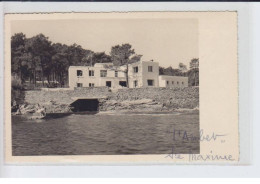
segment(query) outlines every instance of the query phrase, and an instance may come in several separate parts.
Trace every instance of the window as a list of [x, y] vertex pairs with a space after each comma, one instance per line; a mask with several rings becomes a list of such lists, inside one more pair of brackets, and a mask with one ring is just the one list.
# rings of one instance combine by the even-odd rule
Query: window
[[89, 83], [89, 87], [94, 87], [94, 83]]
[[176, 83], [179, 84], [179, 82]]
[[154, 80], [147, 80], [148, 86], [154, 86]]
[[83, 86], [82, 83], [77, 83], [77, 87], [82, 87]]
[[115, 71], [115, 77], [118, 77], [118, 71]]
[[169, 81], [166, 81], [167, 85], [169, 85]]
[[137, 87], [138, 85], [138, 81], [136, 79], [134, 82], [134, 87]]
[[100, 70], [100, 77], [107, 77], [107, 70]]
[[111, 81], [106, 81], [106, 85], [107, 87], [111, 87], [112, 83]]
[[126, 81], [119, 81], [119, 85], [125, 87], [127, 86]]
[[172, 81], [172, 84], [174, 84], [174, 81]]
[[89, 70], [89, 76], [94, 76], [94, 70]]
[[153, 67], [152, 66], [148, 66], [148, 72], [153, 72]]
[[182, 85], [184, 85], [184, 82], [182, 82]]
[[77, 70], [77, 76], [82, 76], [83, 74], [82, 70]]
[[138, 73], [138, 67], [136, 66], [137, 67], [133, 67], [134, 73]]

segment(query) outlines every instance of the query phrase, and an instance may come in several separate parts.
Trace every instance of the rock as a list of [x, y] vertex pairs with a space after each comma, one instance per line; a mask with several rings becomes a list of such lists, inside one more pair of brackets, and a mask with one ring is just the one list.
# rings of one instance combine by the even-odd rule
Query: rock
[[114, 100], [109, 100], [108, 102], [107, 100], [107, 105], [114, 105], [118, 103], [118, 101]]
[[19, 105], [13, 105], [11, 108], [11, 112], [14, 113], [12, 112], [17, 112], [18, 108], [19, 110]]
[[18, 108], [16, 112], [15, 111], [14, 115], [22, 115], [22, 114], [19, 108]]
[[42, 104], [42, 105], [46, 105], [46, 106], [50, 105], [54, 105], [55, 103], [56, 102], [51, 100], [43, 103]]
[[41, 119], [45, 117], [46, 116], [45, 109], [40, 109], [38, 110], [34, 113], [33, 113], [31, 117], [28, 118], [32, 119]]
[[153, 102], [153, 100], [151, 99], [141, 99], [139, 100], [131, 100], [133, 101], [126, 100], [121, 102], [122, 105], [127, 106], [132, 105], [136, 105], [145, 104]]
[[199, 106], [197, 106], [192, 110], [199, 110]]
[[125, 100], [120, 102], [116, 100], [111, 100], [103, 101], [101, 105], [100, 103], [100, 110], [105, 111], [118, 110], [122, 111], [123, 110], [129, 111], [127, 110], [134, 111], [161, 111], [162, 109], [162, 104], [159, 103], [151, 99], [142, 99], [134, 100], [136, 99], [134, 96], [133, 100]]
[[28, 118], [31, 119], [40, 119], [46, 116], [46, 112], [45, 108], [41, 106], [38, 104], [24, 104], [20, 106], [19, 107], [16, 112], [16, 113], [13, 114], [18, 115], [28, 115]]

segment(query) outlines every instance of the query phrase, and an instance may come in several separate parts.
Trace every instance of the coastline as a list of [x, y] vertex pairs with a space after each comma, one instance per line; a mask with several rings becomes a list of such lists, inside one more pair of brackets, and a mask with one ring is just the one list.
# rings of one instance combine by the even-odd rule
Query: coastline
[[[39, 90], [35, 91], [25, 91], [23, 94], [25, 99], [20, 100], [20, 104], [12, 103], [12, 115], [28, 115], [29, 119], [41, 119], [51, 114], [58, 114], [77, 113], [81, 111], [77, 106], [73, 106], [73, 102], [82, 100], [80, 106], [89, 106], [88, 102], [85, 102], [86, 99], [97, 98], [98, 106], [96, 110], [90, 110], [89, 113], [98, 114], [126, 114], [131, 113], [136, 114], [140, 113], [153, 114], [162, 113], [160, 114], [175, 113], [182, 113], [195, 111], [199, 109], [199, 88], [191, 87], [187, 87], [185, 88], [148, 88], [126, 89], [120, 90], [113, 92], [107, 88], [87, 88], [70, 90], [54, 91]], [[145, 95], [140, 96], [141, 92]]]

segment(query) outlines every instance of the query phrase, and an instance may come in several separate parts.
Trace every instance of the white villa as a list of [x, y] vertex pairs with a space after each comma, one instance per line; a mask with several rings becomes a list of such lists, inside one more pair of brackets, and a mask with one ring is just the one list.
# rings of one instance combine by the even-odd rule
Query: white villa
[[[69, 87], [74, 89], [76, 87], [94, 87], [107, 86], [113, 88], [123, 87], [127, 86], [125, 68], [126, 70], [126, 66], [116, 67], [111, 63], [97, 63], [93, 66], [69, 66]], [[128, 76], [129, 88], [148, 87], [188, 87], [188, 77], [172, 76], [163, 75], [159, 75], [159, 63], [151, 61], [142, 61], [134, 63], [128, 65]]]

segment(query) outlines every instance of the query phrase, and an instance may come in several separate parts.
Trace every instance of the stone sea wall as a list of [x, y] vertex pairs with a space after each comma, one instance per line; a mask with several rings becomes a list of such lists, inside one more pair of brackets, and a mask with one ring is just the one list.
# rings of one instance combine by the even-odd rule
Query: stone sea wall
[[124, 89], [120, 90], [116, 93], [115, 93], [108, 99], [110, 99], [118, 101], [130, 100], [128, 101], [135, 100], [147, 99], [151, 99], [155, 102], [161, 103], [165, 106], [170, 106], [174, 108], [187, 108], [192, 109], [198, 106], [199, 104], [199, 88], [197, 87], [187, 87], [185, 88], [144, 88], [128, 89]]
[[91, 98], [100, 98], [99, 111], [113, 111], [117, 110], [126, 111], [172, 111], [178, 109], [193, 109], [199, 107], [199, 87], [173, 88], [143, 88], [125, 89], [111, 90], [106, 87], [97, 87], [95, 88], [75, 88], [75, 90], [45, 91], [47, 90], [33, 91], [25, 91], [25, 102], [29, 104], [38, 104], [46, 109], [46, 113], [56, 113], [71, 112], [70, 105], [73, 101], [75, 101], [74, 97]]
[[26, 91], [25, 94], [25, 102], [32, 104], [43, 104], [48, 103], [52, 101], [57, 103], [60, 104], [70, 104], [74, 101], [73, 98], [78, 97], [82, 97], [87, 98], [87, 97], [91, 98], [95, 97], [100, 98], [109, 96], [111, 93], [108, 87], [97, 87], [95, 88], [75, 88], [75, 90], [71, 90], [49, 91], [45, 90], [31, 91]]

